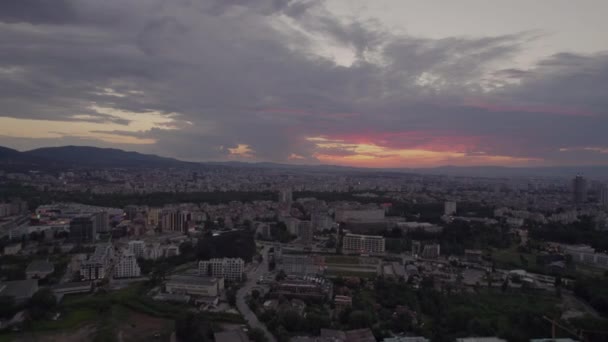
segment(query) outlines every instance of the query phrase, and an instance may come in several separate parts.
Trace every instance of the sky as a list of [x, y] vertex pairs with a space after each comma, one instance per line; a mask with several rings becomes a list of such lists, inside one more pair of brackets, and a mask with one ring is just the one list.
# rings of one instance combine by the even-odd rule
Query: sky
[[0, 145], [21, 150], [50, 146], [81, 145], [112, 147], [192, 161], [241, 161], [407, 168], [459, 165], [541, 166], [608, 165], [608, 20], [608, 0], [461, 0], [457, 1], [419, 0], [5, 0], [0, 1]]

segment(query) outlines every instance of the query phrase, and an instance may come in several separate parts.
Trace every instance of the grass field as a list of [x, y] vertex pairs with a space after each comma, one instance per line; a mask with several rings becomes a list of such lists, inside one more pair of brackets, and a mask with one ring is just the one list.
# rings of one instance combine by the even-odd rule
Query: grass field
[[[532, 253], [523, 253], [517, 250], [517, 246], [512, 246], [511, 248], [499, 250], [497, 249], [492, 250], [492, 257], [496, 264], [496, 268], [517, 269], [524, 269], [532, 271], [537, 271], [541, 268], [536, 264], [536, 254]], [[527, 262], [527, 264], [522, 260], [521, 256], [523, 256]]]

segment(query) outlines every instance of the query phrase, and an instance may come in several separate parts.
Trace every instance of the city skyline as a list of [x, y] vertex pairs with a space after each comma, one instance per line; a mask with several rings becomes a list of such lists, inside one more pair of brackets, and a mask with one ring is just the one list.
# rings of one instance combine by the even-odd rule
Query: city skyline
[[81, 145], [117, 148], [193, 161], [233, 161], [344, 165], [362, 167], [414, 167], [490, 165], [507, 166], [608, 165], [608, 138], [603, 131], [608, 127], [608, 41], [601, 38], [608, 28], [602, 14], [608, 10], [608, 3], [597, 1], [488, 2], [471, 0], [454, 3], [405, 1], [281, 0], [174, 2], [62, 0], [51, 3], [32, 0], [0, 3], [0, 85], [1, 89], [0, 145], [23, 150], [46, 146]]

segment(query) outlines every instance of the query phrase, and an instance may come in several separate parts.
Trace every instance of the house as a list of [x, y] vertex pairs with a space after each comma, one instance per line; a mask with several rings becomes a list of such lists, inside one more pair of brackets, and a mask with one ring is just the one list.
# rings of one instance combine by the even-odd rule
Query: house
[[27, 266], [26, 271], [26, 275], [27, 279], [43, 279], [54, 272], [54, 265], [48, 261], [42, 260], [34, 260]]

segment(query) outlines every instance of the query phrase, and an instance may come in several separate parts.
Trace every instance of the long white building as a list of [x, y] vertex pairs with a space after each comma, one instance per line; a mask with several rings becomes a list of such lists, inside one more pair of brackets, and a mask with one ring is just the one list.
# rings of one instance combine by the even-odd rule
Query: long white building
[[199, 275], [203, 276], [222, 277], [227, 280], [238, 281], [242, 280], [244, 269], [244, 260], [240, 258], [217, 258], [213, 259], [199, 262]]
[[351, 234], [346, 234], [343, 239], [343, 252], [349, 254], [381, 254], [385, 253], [385, 241], [384, 237], [380, 236], [365, 235]]

